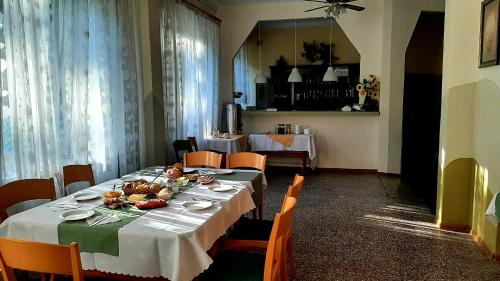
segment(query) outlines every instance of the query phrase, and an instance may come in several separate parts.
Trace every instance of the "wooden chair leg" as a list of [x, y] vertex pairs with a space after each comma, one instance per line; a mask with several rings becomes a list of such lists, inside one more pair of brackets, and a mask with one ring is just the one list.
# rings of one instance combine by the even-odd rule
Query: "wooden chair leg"
[[295, 278], [297, 275], [297, 271], [295, 258], [293, 254], [292, 240], [290, 236], [289, 239], [287, 241], [287, 251], [288, 263], [290, 267], [290, 275]]
[[304, 176], [305, 174], [305, 170], [307, 166], [307, 156], [304, 154], [302, 158], [302, 174], [300, 175]]
[[257, 219], [257, 215], [258, 217], [257, 212], [257, 207], [253, 209], [252, 212], [252, 217], [253, 219]]
[[261, 221], [263, 218], [263, 204], [264, 198], [263, 200], [264, 195], [262, 195], [262, 199], [261, 197], [257, 207], [258, 209], [258, 216]]

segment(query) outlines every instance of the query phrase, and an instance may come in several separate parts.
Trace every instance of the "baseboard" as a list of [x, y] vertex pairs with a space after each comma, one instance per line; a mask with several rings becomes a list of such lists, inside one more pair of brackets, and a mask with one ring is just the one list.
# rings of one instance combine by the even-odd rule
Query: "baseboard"
[[475, 242], [476, 242], [487, 256], [497, 261], [498, 263], [500, 260], [500, 256], [495, 256], [482, 239], [479, 235], [472, 230], [471, 229], [470, 234], [471, 236], [474, 241]]
[[392, 177], [396, 177], [398, 178], [402, 176], [399, 174], [394, 173], [390, 173], [378, 172], [378, 175], [383, 176]]
[[355, 169], [337, 168], [316, 168], [315, 170], [319, 171], [317, 172], [330, 173], [344, 173], [363, 174], [376, 174], [378, 173], [377, 170], [371, 169]]
[[439, 226], [440, 229], [451, 231], [455, 232], [466, 233], [470, 234], [471, 230], [471, 228], [467, 225], [454, 225], [444, 224], [440, 223]]

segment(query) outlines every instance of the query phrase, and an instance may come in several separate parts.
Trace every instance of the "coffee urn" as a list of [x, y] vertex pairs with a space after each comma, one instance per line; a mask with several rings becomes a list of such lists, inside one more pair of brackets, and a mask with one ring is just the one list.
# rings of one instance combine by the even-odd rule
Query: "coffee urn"
[[235, 101], [242, 96], [242, 92], [233, 92], [233, 103], [225, 104], [223, 105], [222, 116], [221, 128], [222, 132], [227, 132], [230, 134], [238, 134], [242, 133], [241, 109], [241, 105], [236, 103]]

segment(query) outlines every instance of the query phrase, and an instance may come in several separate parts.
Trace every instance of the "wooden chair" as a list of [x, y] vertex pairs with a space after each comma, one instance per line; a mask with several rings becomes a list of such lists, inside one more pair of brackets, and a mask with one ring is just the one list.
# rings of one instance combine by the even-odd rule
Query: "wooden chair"
[[[228, 237], [235, 243], [242, 243], [246, 244], [249, 243], [257, 247], [262, 248], [266, 247], [273, 225], [273, 221], [261, 220], [253, 220], [246, 218], [242, 218]], [[288, 189], [281, 211], [285, 209], [286, 198], [294, 198], [298, 200], [304, 183], [304, 177], [296, 174], [293, 184]], [[296, 266], [295, 257], [293, 253], [292, 240], [292, 228], [291, 226], [287, 233], [286, 240], [286, 251], [291, 274], [292, 276], [296, 276]]]
[[[231, 169], [231, 168], [248, 169], [252, 169], [259, 170], [263, 172], [265, 171], [266, 161], [267, 156], [251, 152], [239, 152], [241, 153], [226, 154], [226, 168]], [[256, 201], [257, 208], [252, 211], [253, 218], [256, 219], [256, 218], [263, 219], [263, 198], [258, 198], [257, 203]]]
[[207, 151], [199, 151], [197, 152], [184, 153], [184, 157], [183, 161], [184, 167], [206, 167], [219, 169], [221, 166], [222, 155], [218, 153]]
[[241, 153], [226, 154], [226, 167], [230, 169], [233, 168], [249, 169], [254, 169], [259, 170], [263, 172], [265, 171], [266, 163], [266, 156], [251, 152], [239, 152]]
[[54, 275], [72, 275], [74, 281], [84, 281], [78, 244], [74, 243], [67, 245], [59, 245], [36, 242], [11, 239], [4, 238], [0, 238], [0, 268], [2, 272], [3, 281], [16, 281], [14, 273], [14, 269], [24, 270], [38, 272], [42, 273], [42, 280], [45, 280], [45, 273], [51, 273], [50, 281], [54, 280]]
[[192, 137], [188, 137], [187, 139], [190, 143], [191, 147], [192, 145], [193, 151], [199, 151], [196, 139], [193, 135]]
[[193, 152], [193, 147], [190, 142], [189, 140], [177, 140], [173, 142], [174, 152], [175, 152], [176, 162], [180, 163], [181, 162], [183, 161], [183, 156], [182, 158], [183, 153], [188, 152]]
[[[258, 281], [270, 281], [287, 280], [286, 266], [284, 253], [287, 230], [291, 228], [292, 217], [297, 201], [294, 197], [285, 198], [284, 208], [281, 213], [276, 214], [268, 243], [263, 247], [256, 246], [252, 241], [235, 241], [229, 240], [222, 242], [222, 252], [218, 253], [213, 264], [203, 274], [199, 276], [199, 280], [218, 280], [231, 281], [235, 280]], [[265, 256], [257, 254], [241, 251], [247, 249], [257, 249], [267, 250]]]
[[64, 189], [65, 195], [68, 195], [67, 185], [77, 182], [89, 182], [89, 186], [95, 186], [95, 181], [91, 164], [87, 165], [69, 165], [63, 167], [64, 181]]
[[51, 177], [50, 179], [28, 179], [11, 182], [0, 187], [0, 218], [3, 222], [8, 216], [7, 209], [15, 204], [29, 200], [42, 199], [55, 200], [56, 198], [54, 181]]

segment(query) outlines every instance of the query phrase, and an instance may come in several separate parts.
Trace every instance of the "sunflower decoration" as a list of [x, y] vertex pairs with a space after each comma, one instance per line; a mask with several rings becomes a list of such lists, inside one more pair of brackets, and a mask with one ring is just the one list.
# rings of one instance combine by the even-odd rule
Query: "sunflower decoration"
[[367, 95], [368, 96], [372, 99], [379, 100], [380, 83], [377, 79], [375, 75], [369, 75], [367, 79], [363, 79], [363, 81], [359, 83], [358, 84], [356, 88], [359, 94], [360, 98], [360, 104], [364, 104], [364, 99]]

